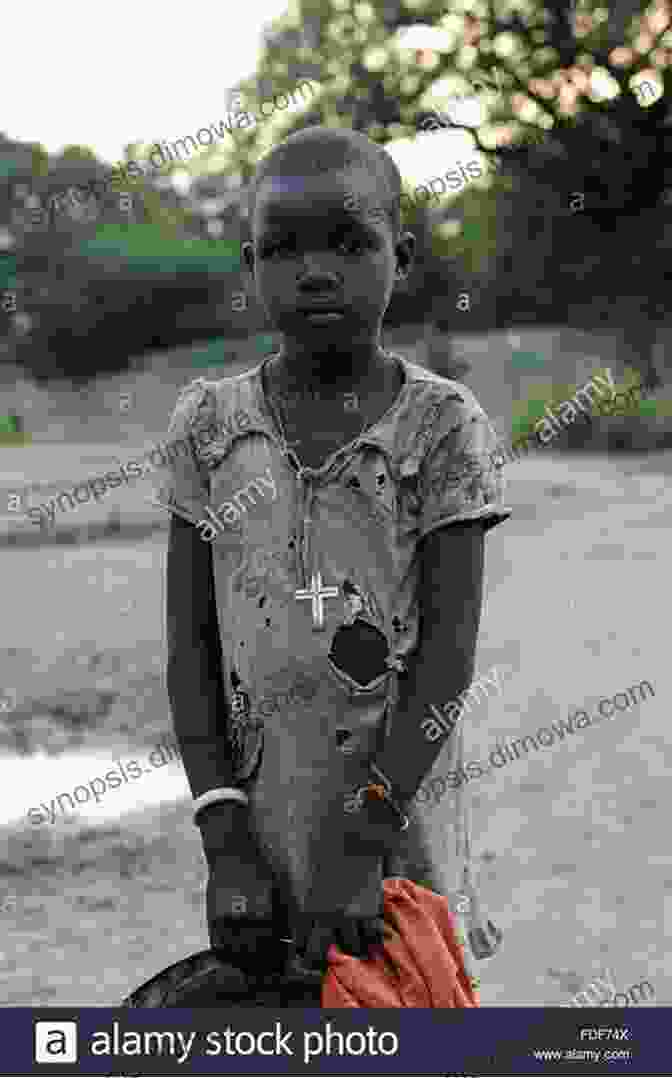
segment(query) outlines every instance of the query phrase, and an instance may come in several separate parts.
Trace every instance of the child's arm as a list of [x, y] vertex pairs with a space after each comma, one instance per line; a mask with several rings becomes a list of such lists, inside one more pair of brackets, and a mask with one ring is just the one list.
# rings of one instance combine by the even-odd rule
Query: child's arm
[[171, 513], [166, 575], [167, 683], [174, 724], [193, 797], [214, 788], [234, 785], [234, 765], [227, 737], [227, 706], [224, 688], [210, 544], [202, 539], [195, 524], [204, 516], [208, 500], [207, 476], [195, 450], [192, 428], [195, 418], [212, 407], [209, 388], [203, 379], [197, 379], [181, 392], [169, 424], [170, 445], [179, 445], [184, 452], [164, 455], [164, 464], [155, 471], [155, 502]]
[[[210, 543], [203, 541], [195, 525], [203, 517], [208, 499], [207, 473], [198, 458], [192, 434], [193, 420], [209, 410], [212, 394], [205, 382], [199, 378], [180, 394], [168, 431], [188, 452], [173, 456], [157, 471], [158, 501], [172, 512], [167, 563], [167, 685], [175, 729], [190, 787], [195, 797], [211, 789], [236, 785], [235, 763], [228, 735], [228, 721]], [[206, 807], [197, 817], [209, 869], [207, 908], [211, 944], [224, 947], [244, 965], [261, 961], [265, 969], [274, 960], [268, 953], [275, 931], [272, 921], [273, 877], [259, 849], [247, 806], [227, 801]]]
[[[471, 685], [481, 610], [484, 551], [484, 527], [480, 520], [451, 524], [427, 536], [422, 545], [419, 598], [421, 621], [419, 645], [408, 663], [408, 675], [399, 681], [399, 696], [385, 744], [374, 760], [375, 770], [363, 763], [353, 762], [351, 779], [340, 820], [346, 850], [364, 853], [393, 853], [398, 844], [405, 810], [433, 765], [451, 731], [448, 722], [443, 729], [428, 709], [433, 705], [441, 719], [441, 706], [455, 700]], [[382, 798], [370, 797], [355, 811], [357, 802], [352, 791], [380, 781], [381, 777], [387, 780], [396, 810]]]
[[[511, 512], [503, 503], [504, 487], [501, 465], [492, 458], [499, 439], [483, 410], [468, 388], [455, 383], [455, 390], [443, 400], [419, 468], [420, 509], [418, 550], [420, 575], [418, 597], [420, 621], [419, 645], [408, 663], [408, 675], [399, 681], [399, 697], [388, 738], [375, 762], [403, 803], [411, 799], [434, 763], [461, 709], [460, 695], [471, 685], [482, 604], [485, 530], [508, 518]], [[445, 721], [440, 735], [432, 706]], [[443, 711], [453, 701], [457, 707]]]
[[484, 559], [484, 527], [480, 520], [452, 524], [433, 532], [424, 540], [421, 552], [421, 579], [420, 590], [421, 632], [419, 646], [408, 666], [408, 676], [400, 679], [398, 705], [395, 711], [389, 738], [375, 762], [403, 801], [410, 801], [434, 763], [448, 735], [447, 731], [435, 740], [429, 740], [425, 733], [436, 733], [436, 724], [424, 721], [431, 718], [430, 706], [440, 708], [459, 697], [470, 685], [473, 677], [475, 652], [481, 614]]
[[[215, 788], [235, 786], [235, 773], [226, 728], [227, 706], [224, 692], [210, 544], [203, 541], [194, 526], [176, 517], [171, 521], [167, 567], [167, 626], [168, 648], [167, 683], [175, 730], [193, 797]], [[236, 964], [252, 972], [259, 966], [262, 972], [284, 965], [285, 950], [273, 921], [273, 877], [263, 857], [250, 824], [248, 808], [234, 801], [211, 805], [198, 816], [209, 873], [207, 892], [207, 916], [211, 945]]]
[[167, 562], [167, 685], [174, 723], [189, 784], [194, 798], [213, 788], [235, 786], [233, 764], [227, 738], [225, 737], [227, 706], [224, 692], [211, 561], [212, 554], [210, 544], [203, 541], [195, 527], [173, 516], [170, 528]]
[[[420, 624], [418, 647], [407, 663], [407, 676], [399, 679], [399, 695], [387, 739], [373, 763], [383, 777], [376, 778], [375, 770], [360, 782], [360, 789], [372, 782], [392, 786], [387, 791], [402, 812], [431, 768], [459, 716], [462, 704], [457, 699], [471, 683], [481, 611], [484, 557], [484, 531], [509, 517], [511, 512], [503, 503], [501, 461], [496, 462], [497, 434], [470, 390], [455, 383], [456, 391], [451, 391], [442, 402], [423, 459], [417, 461], [419, 498], [418, 541], [419, 574], [418, 593]], [[375, 795], [375, 786], [366, 797], [366, 813], [357, 808], [363, 799], [350, 800], [352, 842], [360, 847], [394, 849], [403, 814], [394, 821], [393, 805]]]

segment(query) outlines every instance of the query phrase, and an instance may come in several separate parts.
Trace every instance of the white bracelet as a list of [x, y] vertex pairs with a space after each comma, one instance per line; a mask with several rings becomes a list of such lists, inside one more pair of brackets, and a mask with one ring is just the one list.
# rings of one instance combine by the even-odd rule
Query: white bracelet
[[230, 801], [235, 801], [247, 805], [249, 804], [249, 797], [242, 791], [232, 787], [227, 788], [217, 788], [209, 790], [194, 799], [194, 806], [193, 819], [195, 824], [197, 824], [197, 819], [201, 812], [207, 807], [213, 804]]

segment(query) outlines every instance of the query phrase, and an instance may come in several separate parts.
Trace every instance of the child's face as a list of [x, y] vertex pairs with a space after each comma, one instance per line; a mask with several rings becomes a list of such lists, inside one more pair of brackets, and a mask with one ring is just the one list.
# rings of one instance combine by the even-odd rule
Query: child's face
[[[368, 338], [376, 340], [396, 280], [406, 276], [412, 261], [414, 238], [408, 233], [396, 239], [372, 177], [364, 168], [328, 172], [317, 176], [268, 177], [258, 189], [252, 231], [255, 242], [243, 245], [243, 256], [255, 281], [258, 297], [274, 326], [289, 339], [313, 350]], [[326, 308], [314, 313], [308, 308], [319, 303]]]

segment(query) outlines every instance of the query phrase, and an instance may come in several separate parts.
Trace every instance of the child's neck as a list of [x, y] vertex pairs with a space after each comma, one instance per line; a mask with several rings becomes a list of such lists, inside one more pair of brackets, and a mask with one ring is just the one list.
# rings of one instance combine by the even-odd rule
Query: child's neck
[[325, 396], [344, 394], [355, 388], [360, 388], [381, 378], [388, 362], [380, 345], [376, 341], [364, 349], [355, 347], [346, 351], [332, 350], [317, 352], [313, 350], [300, 350], [293, 347], [293, 343], [284, 346], [275, 360], [270, 365], [275, 381], [283, 388], [295, 393], [308, 396], [317, 392]]

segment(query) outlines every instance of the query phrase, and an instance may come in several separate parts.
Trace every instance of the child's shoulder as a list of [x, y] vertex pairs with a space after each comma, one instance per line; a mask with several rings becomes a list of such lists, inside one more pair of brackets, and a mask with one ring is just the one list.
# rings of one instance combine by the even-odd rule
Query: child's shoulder
[[184, 429], [190, 429], [212, 421], [223, 413], [239, 411], [247, 413], [254, 398], [254, 387], [260, 364], [251, 369], [235, 375], [219, 379], [207, 379], [201, 376], [195, 378], [179, 391], [172, 418], [172, 425], [177, 424]]
[[423, 431], [434, 427], [441, 416], [452, 425], [480, 420], [487, 420], [486, 413], [473, 393], [466, 385], [443, 376], [433, 371], [400, 357], [404, 365], [407, 379], [407, 392], [405, 400], [402, 427], [408, 430]]
[[493, 436], [490, 420], [474, 394], [467, 386], [400, 357], [405, 367], [407, 382], [406, 391], [399, 409], [387, 428], [392, 455], [398, 458], [400, 473], [410, 475], [417, 471], [428, 454], [448, 434], [458, 436], [460, 431], [468, 432], [469, 438], [486, 441]]
[[481, 411], [481, 406], [470, 389], [465, 385], [412, 362], [400, 356], [405, 367], [410, 387], [412, 391], [411, 396], [414, 406], [420, 406], [426, 399], [435, 402], [453, 400], [457, 403]]

